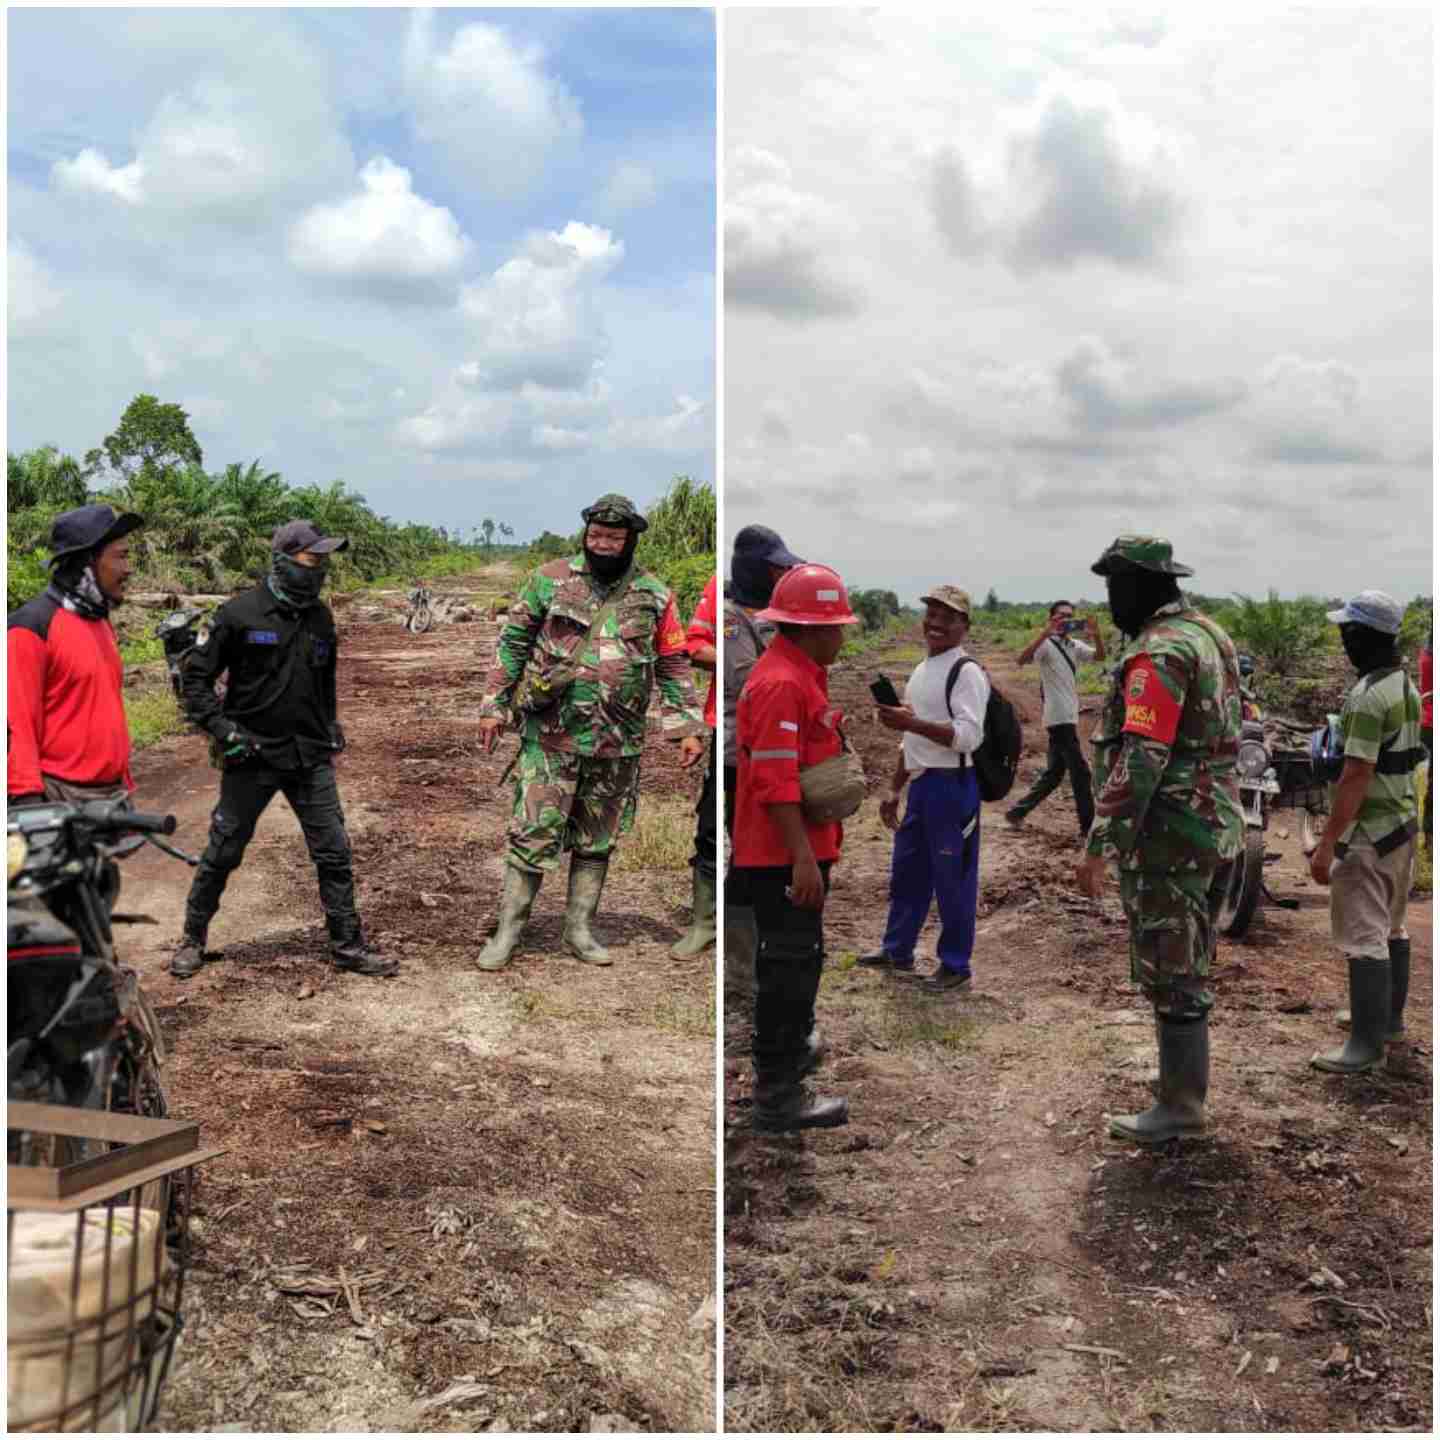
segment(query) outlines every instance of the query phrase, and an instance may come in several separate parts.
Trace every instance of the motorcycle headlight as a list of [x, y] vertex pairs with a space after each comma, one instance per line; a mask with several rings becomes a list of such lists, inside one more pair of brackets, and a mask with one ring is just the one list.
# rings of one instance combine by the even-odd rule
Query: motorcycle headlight
[[10, 832], [7, 836], [7, 884], [13, 882], [24, 867], [28, 854], [28, 846], [24, 836], [17, 832]]
[[1240, 775], [1247, 779], [1260, 779], [1269, 765], [1269, 758], [1265, 747], [1261, 742], [1253, 741], [1243, 741], [1238, 750], [1237, 768]]

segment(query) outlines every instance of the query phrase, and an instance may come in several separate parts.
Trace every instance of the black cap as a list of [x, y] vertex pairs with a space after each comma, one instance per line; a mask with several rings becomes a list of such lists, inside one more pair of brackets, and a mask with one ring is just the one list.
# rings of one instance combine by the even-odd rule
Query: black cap
[[325, 537], [311, 521], [301, 519], [287, 522], [275, 530], [272, 539], [272, 552], [291, 555], [306, 551], [318, 554], [324, 554], [348, 548], [348, 537]]
[[789, 551], [779, 534], [771, 529], [762, 525], [750, 525], [741, 529], [735, 537], [733, 552], [736, 557], [746, 558], [789, 569], [806, 562]]
[[145, 523], [142, 515], [132, 512], [119, 513], [109, 504], [91, 504], [62, 513], [53, 522], [50, 540], [51, 564], [76, 553], [94, 550], [118, 539], [141, 527]]

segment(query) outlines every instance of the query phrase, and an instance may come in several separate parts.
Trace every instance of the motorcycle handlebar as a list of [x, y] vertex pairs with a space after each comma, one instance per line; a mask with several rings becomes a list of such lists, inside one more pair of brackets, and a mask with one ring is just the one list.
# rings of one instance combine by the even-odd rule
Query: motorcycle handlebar
[[172, 835], [177, 827], [176, 817], [172, 815], [164, 815], [133, 811], [128, 811], [115, 816], [116, 827], [135, 832], [149, 834]]

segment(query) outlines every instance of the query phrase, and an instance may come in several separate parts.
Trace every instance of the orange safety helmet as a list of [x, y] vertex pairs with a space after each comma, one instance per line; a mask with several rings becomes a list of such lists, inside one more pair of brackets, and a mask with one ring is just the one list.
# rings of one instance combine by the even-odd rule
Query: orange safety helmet
[[758, 618], [772, 622], [805, 625], [845, 625], [859, 623], [858, 617], [851, 611], [845, 586], [837, 572], [827, 566], [813, 563], [803, 563], [788, 570], [776, 583], [768, 608], [758, 613]]

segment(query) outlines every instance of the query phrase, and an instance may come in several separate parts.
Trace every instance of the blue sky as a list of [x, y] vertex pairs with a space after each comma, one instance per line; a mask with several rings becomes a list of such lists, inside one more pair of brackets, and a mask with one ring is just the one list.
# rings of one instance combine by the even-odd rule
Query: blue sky
[[212, 469], [257, 458], [295, 484], [343, 480], [392, 517], [467, 526], [489, 516], [526, 535], [575, 527], [578, 509], [601, 490], [620, 488], [647, 504], [680, 472], [714, 482], [715, 22], [707, 10], [83, 10], [31, 9], [8, 13], [9, 450], [52, 443], [77, 456], [102, 441], [136, 392], [183, 404]]

